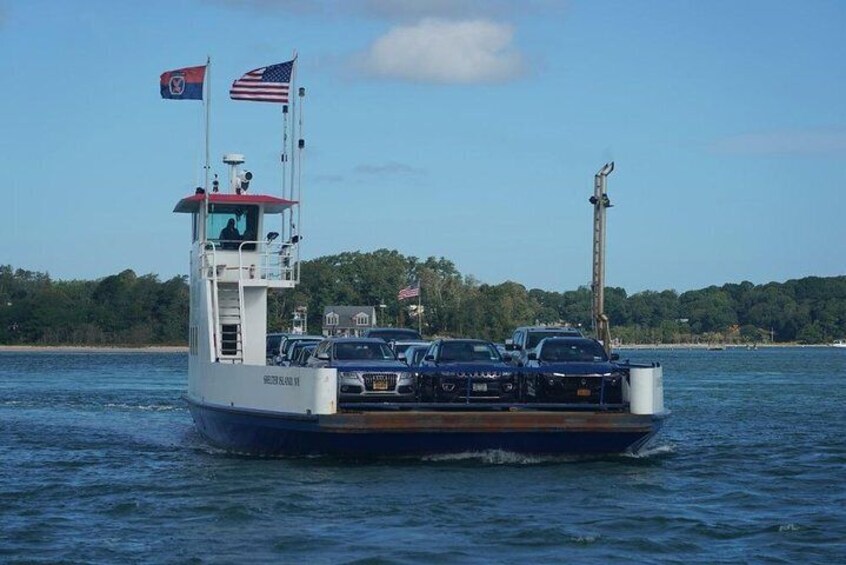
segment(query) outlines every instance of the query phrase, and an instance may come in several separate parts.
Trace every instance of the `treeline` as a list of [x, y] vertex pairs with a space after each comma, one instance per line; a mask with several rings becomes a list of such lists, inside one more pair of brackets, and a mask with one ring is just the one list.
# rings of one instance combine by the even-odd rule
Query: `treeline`
[[[452, 262], [443, 258], [418, 259], [385, 249], [370, 253], [348, 252], [303, 262], [301, 284], [294, 290], [270, 294], [268, 319], [271, 329], [289, 329], [295, 307], [307, 306], [309, 332], [320, 333], [324, 305], [373, 305], [385, 325], [418, 326], [417, 299], [398, 301], [397, 291], [415, 280], [420, 280], [423, 330], [426, 335], [471, 336], [503, 341], [517, 325], [567, 323], [589, 330], [591, 326], [591, 292], [585, 287], [562, 292], [528, 289], [514, 281], [491, 286], [459, 272]], [[672, 290], [639, 292], [629, 296], [623, 288], [606, 288], [606, 310], [610, 318], [613, 336], [625, 343], [756, 342], [787, 342], [824, 343], [846, 336], [846, 276], [814, 277], [762, 285], [744, 282], [680, 293]], [[150, 345], [187, 343], [188, 289], [186, 277], [178, 277], [162, 282], [153, 274], [139, 276], [130, 270], [95, 281], [52, 281], [48, 275], [0, 265], [0, 344]]]
[[[416, 280], [421, 281], [424, 333], [428, 335], [456, 335], [480, 337], [500, 341], [508, 337], [515, 326], [538, 323], [569, 323], [588, 330], [591, 326], [591, 291], [586, 287], [562, 292], [528, 289], [516, 282], [488, 285], [460, 273], [452, 262], [443, 258], [421, 260], [384, 249], [371, 253], [348, 252], [304, 262], [302, 269], [302, 284], [293, 292], [276, 296], [270, 307], [270, 319], [279, 329], [287, 327], [295, 306], [308, 306], [310, 330], [319, 332], [324, 305], [385, 305], [384, 316], [392, 325], [416, 326], [416, 300], [397, 301], [397, 290]], [[846, 336], [846, 276], [824, 278], [814, 277], [762, 285], [745, 282], [679, 293], [673, 290], [645, 291], [630, 295], [622, 288], [606, 288], [606, 309], [611, 321], [612, 335], [625, 343], [758, 342], [789, 342], [822, 343]]]
[[47, 274], [0, 266], [0, 344], [87, 345], [184, 345], [187, 341], [188, 301], [187, 277], [176, 277], [161, 283], [156, 275], [137, 276], [131, 269], [96, 281], [73, 280], [69, 281], [53, 281]]

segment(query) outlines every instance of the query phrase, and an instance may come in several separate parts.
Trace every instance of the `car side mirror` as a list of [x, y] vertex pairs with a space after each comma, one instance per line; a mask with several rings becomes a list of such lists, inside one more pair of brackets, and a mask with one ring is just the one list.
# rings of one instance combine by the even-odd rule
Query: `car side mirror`
[[613, 361], [617, 361], [620, 359], [620, 355], [617, 353], [612, 353], [610, 357], [610, 360]]
[[330, 359], [328, 353], [323, 353], [316, 355], [316, 358], [320, 360], [323, 360], [327, 361]]
[[537, 360], [537, 355], [535, 352], [531, 352], [529, 353], [528, 354], [528, 359], [531, 360]]
[[507, 351], [513, 351], [517, 348], [514, 344], [512, 339], [509, 339], [505, 340], [505, 347]]
[[431, 355], [426, 355], [425, 358], [426, 361], [434, 361], [435, 359], [434, 355], [433, 355], [429, 354]]
[[400, 352], [397, 356], [398, 360], [404, 361], [404, 363], [407, 359], [406, 356], [404, 352]]

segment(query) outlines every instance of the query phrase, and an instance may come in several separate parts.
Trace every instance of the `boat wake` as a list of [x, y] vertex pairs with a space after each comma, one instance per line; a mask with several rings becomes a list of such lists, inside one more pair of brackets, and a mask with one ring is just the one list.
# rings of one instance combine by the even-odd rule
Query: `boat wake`
[[108, 409], [112, 409], [134, 411], [149, 411], [158, 412], [183, 411], [186, 409], [182, 406], [171, 404], [156, 404], [138, 405], [126, 403], [108, 403], [103, 406]]
[[623, 457], [637, 459], [649, 459], [675, 453], [676, 451], [675, 445], [671, 444], [663, 444], [661, 445], [647, 446], [634, 453], [628, 453], [622, 454]]
[[477, 462], [489, 465], [531, 465], [573, 462], [583, 460], [583, 457], [571, 455], [531, 455], [501, 450], [488, 450], [484, 451], [455, 453], [447, 454], [437, 454], [421, 457], [421, 461], [434, 462], [464, 462], [468, 461]]

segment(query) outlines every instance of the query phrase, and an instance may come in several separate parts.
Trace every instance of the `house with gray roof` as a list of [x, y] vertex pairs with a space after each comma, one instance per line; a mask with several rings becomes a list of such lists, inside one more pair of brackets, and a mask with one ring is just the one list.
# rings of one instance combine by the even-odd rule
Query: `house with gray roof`
[[322, 328], [322, 335], [327, 336], [346, 336], [359, 337], [371, 328], [376, 327], [376, 317], [375, 306], [339, 306], [326, 306], [324, 310]]

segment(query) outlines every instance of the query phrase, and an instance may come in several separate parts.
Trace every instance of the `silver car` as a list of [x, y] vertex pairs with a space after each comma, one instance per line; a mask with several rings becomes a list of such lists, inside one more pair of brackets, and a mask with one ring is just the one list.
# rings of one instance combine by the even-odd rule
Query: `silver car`
[[377, 338], [330, 338], [321, 342], [316, 348], [307, 365], [311, 367], [329, 367], [337, 369], [339, 393], [339, 401], [388, 401], [392, 402], [411, 401], [415, 399], [415, 384], [413, 375], [405, 364], [397, 360], [387, 343]]

